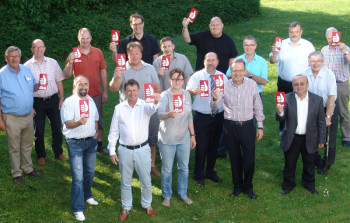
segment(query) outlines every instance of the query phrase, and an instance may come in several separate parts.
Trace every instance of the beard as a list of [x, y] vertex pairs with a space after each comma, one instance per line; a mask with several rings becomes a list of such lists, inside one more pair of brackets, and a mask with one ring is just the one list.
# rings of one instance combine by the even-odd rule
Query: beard
[[80, 89], [78, 93], [80, 95], [78, 96], [85, 97], [86, 96], [88, 92], [87, 91], [86, 89]]

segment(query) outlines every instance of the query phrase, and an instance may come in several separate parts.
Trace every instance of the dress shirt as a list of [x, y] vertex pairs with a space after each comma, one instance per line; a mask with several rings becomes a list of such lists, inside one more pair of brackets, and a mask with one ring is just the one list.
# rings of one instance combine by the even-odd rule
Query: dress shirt
[[79, 102], [81, 98], [79, 97], [77, 93], [75, 93], [66, 99], [62, 105], [60, 113], [63, 126], [63, 130], [62, 131], [63, 135], [67, 138], [73, 138], [78, 139], [90, 137], [94, 136], [96, 133], [96, 129], [95, 122], [99, 120], [99, 115], [95, 104], [92, 98], [88, 94], [85, 98], [89, 100], [89, 116], [85, 125], [81, 125], [75, 128], [67, 128], [64, 123], [69, 120], [76, 121], [80, 119], [80, 106]]
[[306, 96], [302, 101], [295, 93], [295, 96], [297, 104], [297, 124], [298, 122], [296, 129], [295, 134], [304, 135], [306, 134], [306, 130], [308, 111], [308, 102], [309, 104], [308, 92]]
[[[262, 57], [256, 54], [255, 54], [253, 58], [249, 63], [246, 59], [246, 55], [245, 53], [236, 58], [237, 59], [243, 59], [245, 63], [246, 67], [246, 68], [249, 72], [255, 76], [261, 77], [265, 79], [267, 82], [268, 78], [268, 66], [266, 60]], [[263, 87], [262, 85], [257, 83], [259, 93], [261, 93], [263, 91]], [[231, 68], [229, 67], [226, 73], [226, 75], [231, 75]], [[247, 78], [249, 77], [244, 77]]]
[[[349, 80], [349, 63], [346, 58], [339, 46], [337, 46], [333, 49], [331, 49], [329, 45], [322, 47], [321, 53], [322, 52], [324, 56], [324, 66], [330, 68], [328, 69], [332, 70], [335, 75], [337, 81], [342, 82], [350, 81]], [[349, 53], [350, 52], [350, 48], [346, 45], [346, 49]]]
[[[164, 75], [160, 78], [161, 90], [164, 91], [170, 88], [169, 74], [171, 70], [175, 68], [179, 68], [183, 71], [185, 75], [185, 79], [190, 77], [194, 72], [191, 65], [189, 61], [185, 55], [174, 52], [174, 55], [170, 62], [170, 65], [168, 70], [164, 70]], [[157, 73], [158, 73], [158, 69], [161, 68], [161, 64], [162, 58], [165, 55], [161, 55], [153, 61], [153, 65]], [[186, 88], [185, 84], [184, 82], [183, 88]]]
[[310, 53], [315, 51], [313, 44], [306, 40], [301, 38], [296, 46], [293, 46], [289, 38], [282, 41], [281, 49], [277, 55], [277, 62], [278, 60], [277, 69], [277, 73], [281, 79], [286, 81], [291, 82], [293, 77], [304, 72], [308, 66], [308, 57]]
[[222, 105], [224, 99], [224, 118], [228, 120], [235, 121], [246, 121], [251, 120], [255, 116], [259, 128], [263, 128], [263, 121], [265, 117], [263, 113], [263, 107], [262, 103], [257, 87], [256, 82], [252, 80], [244, 78], [242, 83], [239, 85], [234, 84], [232, 80], [226, 81], [224, 91], [216, 101], [211, 101], [211, 106], [215, 109]]
[[323, 106], [326, 107], [329, 96], [330, 96], [334, 95], [336, 100], [337, 96], [337, 89], [336, 80], [333, 72], [327, 68], [326, 67], [322, 67], [315, 79], [313, 75], [311, 67], [310, 67], [303, 73], [307, 76], [309, 84], [308, 91], [320, 96], [323, 98]]
[[14, 115], [21, 116], [27, 115], [32, 112], [33, 106], [33, 95], [34, 85], [37, 83], [34, 77], [29, 68], [19, 63], [18, 73], [14, 72], [8, 64], [2, 67], [0, 71], [0, 89], [1, 109], [3, 113], [9, 113]]
[[139, 145], [145, 142], [148, 138], [149, 126], [150, 118], [156, 110], [158, 106], [152, 103], [145, 103], [145, 101], [139, 98], [134, 107], [130, 107], [128, 100], [126, 100], [115, 106], [113, 117], [111, 122], [110, 131], [108, 137], [108, 147], [110, 155], [115, 155], [116, 146], [118, 139], [120, 144], [126, 145], [128, 146]]
[[[212, 110], [210, 106], [210, 102], [212, 97], [212, 94], [210, 86], [211, 86], [211, 81], [210, 74], [205, 71], [205, 69], [196, 72], [191, 76], [189, 81], [187, 84], [186, 88], [187, 90], [195, 88], [200, 88], [200, 80], [208, 80], [209, 96], [207, 97], [200, 97], [200, 95], [194, 95], [193, 98], [193, 102], [192, 109], [197, 112], [199, 112], [205, 114], [211, 114]], [[218, 113], [222, 112], [223, 110], [223, 106], [222, 106], [218, 108]], [[225, 82], [228, 80], [226, 76], [227, 75], [223, 75], [224, 81]], [[215, 74], [223, 74], [223, 73], [217, 70], [216, 70]]]
[[35, 78], [38, 83], [39, 83], [40, 74], [47, 74], [47, 89], [45, 90], [41, 90], [39, 89], [38, 91], [34, 92], [34, 97], [44, 98], [49, 97], [57, 93], [58, 91], [57, 82], [64, 80], [64, 75], [62, 70], [57, 61], [53, 59], [45, 56], [41, 64], [37, 62], [34, 57], [30, 59], [23, 65], [29, 67]]

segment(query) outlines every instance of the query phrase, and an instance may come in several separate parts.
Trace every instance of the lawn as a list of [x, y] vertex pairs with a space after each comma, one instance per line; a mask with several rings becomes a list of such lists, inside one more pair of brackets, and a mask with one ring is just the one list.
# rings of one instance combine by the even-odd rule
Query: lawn
[[[157, 212], [157, 218], [149, 218], [140, 206], [140, 185], [136, 172], [133, 179], [134, 206], [127, 222], [292, 222], [350, 222], [350, 182], [349, 177], [350, 149], [342, 147], [340, 136], [337, 145], [337, 156], [335, 164], [328, 173], [328, 180], [322, 175], [316, 174], [316, 188], [320, 194], [312, 195], [301, 186], [301, 160], [299, 160], [296, 176], [297, 187], [288, 195], [281, 195], [282, 172], [284, 163], [283, 154], [279, 147], [278, 124], [274, 119], [275, 103], [274, 94], [277, 82], [276, 65], [269, 64], [269, 82], [264, 88], [263, 99], [265, 119], [264, 138], [256, 144], [256, 167], [253, 183], [255, 192], [258, 196], [258, 200], [251, 200], [244, 194], [234, 199], [228, 196], [233, 190], [229, 159], [217, 159], [216, 169], [219, 176], [223, 178], [223, 183], [217, 184], [207, 180], [205, 188], [199, 188], [192, 178], [194, 162], [194, 153], [191, 154], [188, 196], [195, 202], [190, 206], [184, 205], [182, 201], [176, 197], [176, 185], [170, 208], [163, 207], [160, 186], [160, 178], [152, 177], [153, 189], [153, 207]], [[12, 180], [5, 132], [0, 133], [0, 142], [3, 146], [0, 152], [0, 222], [76, 222], [71, 210], [70, 186], [71, 178], [69, 164], [55, 160], [50, 144], [52, 132], [46, 131], [47, 165], [43, 167], [38, 166], [34, 149], [32, 153], [34, 168], [44, 173], [41, 178], [24, 176], [24, 185], [14, 185]], [[304, 29], [303, 37], [311, 41], [318, 51], [327, 44], [324, 34], [327, 27], [334, 26], [342, 32], [342, 41], [350, 45], [349, 17], [350, 5], [348, 0], [326, 1], [317, 0], [311, 1], [294, 0], [287, 1], [261, 0], [262, 15], [249, 21], [225, 26], [224, 32], [230, 35], [235, 41], [239, 54], [243, 54], [242, 41], [245, 36], [251, 34], [258, 39], [257, 53], [267, 59], [276, 35], [287, 39], [289, 22], [300, 21]], [[116, 222], [121, 208], [120, 193], [120, 174], [118, 168], [110, 162], [109, 157], [98, 154], [93, 189], [94, 198], [101, 203], [97, 206], [91, 207], [87, 205], [85, 210], [86, 222]], [[109, 102], [105, 105], [104, 118], [105, 123], [104, 144], [108, 144], [107, 137], [114, 107], [118, 102], [118, 94], [110, 93]], [[175, 36], [176, 51], [186, 54], [194, 66], [195, 60], [195, 48], [183, 42], [181, 36]], [[107, 62], [109, 80], [113, 75], [113, 67], [110, 52], [106, 51], [105, 56]], [[66, 97], [70, 94], [72, 87], [72, 78], [64, 81]], [[161, 168], [158, 154], [157, 167]], [[63, 152], [68, 155], [65, 143]], [[198, 31], [190, 28], [190, 32]], [[175, 174], [172, 182], [176, 182]]]

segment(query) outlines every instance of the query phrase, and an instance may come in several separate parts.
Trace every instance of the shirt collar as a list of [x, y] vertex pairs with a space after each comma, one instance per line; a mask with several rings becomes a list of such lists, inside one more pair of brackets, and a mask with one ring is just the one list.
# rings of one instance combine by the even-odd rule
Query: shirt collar
[[298, 97], [296, 93], [295, 94], [295, 98], [300, 101], [306, 101], [304, 100], [308, 101], [309, 99], [308, 94], [308, 90], [307, 93], [304, 99], [302, 100]]
[[[39, 63], [34, 57], [34, 55], [31, 60], [32, 63], [35, 64], [33, 63], [38, 63], [39, 65]], [[48, 61], [47, 60], [47, 58], [45, 55], [43, 61], [44, 62]]]

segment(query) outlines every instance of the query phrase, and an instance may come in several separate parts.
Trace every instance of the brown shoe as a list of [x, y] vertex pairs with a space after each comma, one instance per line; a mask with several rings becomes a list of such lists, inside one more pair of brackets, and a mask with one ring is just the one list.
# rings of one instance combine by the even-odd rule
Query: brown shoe
[[40, 177], [41, 175], [41, 173], [37, 171], [33, 170], [32, 172], [26, 174], [28, 175], [37, 176], [35, 177]]
[[62, 154], [60, 154], [57, 158], [58, 160], [63, 161], [68, 161], [68, 158], [66, 157]]
[[23, 182], [23, 180], [21, 176], [17, 176], [19, 177], [14, 177], [13, 180], [14, 183], [17, 184], [22, 184]]
[[127, 218], [129, 214], [129, 210], [125, 209], [124, 209], [120, 212], [119, 217], [119, 221], [125, 221]]
[[151, 167], [151, 173], [156, 176], [158, 177], [162, 176], [161, 175], [157, 168], [155, 167]]
[[148, 207], [143, 209], [147, 212], [148, 215], [152, 217], [156, 217], [156, 213], [151, 206]]
[[44, 157], [40, 157], [38, 160], [38, 165], [43, 166], [45, 166], [46, 162], [45, 163], [45, 158]]

